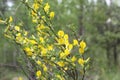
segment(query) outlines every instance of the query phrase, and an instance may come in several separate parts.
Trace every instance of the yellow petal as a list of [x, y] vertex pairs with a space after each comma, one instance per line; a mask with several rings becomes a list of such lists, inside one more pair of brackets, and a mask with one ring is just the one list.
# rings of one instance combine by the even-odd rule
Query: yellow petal
[[9, 18], [9, 23], [13, 21], [13, 19], [11, 15]]
[[86, 49], [86, 43], [82, 40], [80, 43], [80, 47], [84, 49], [85, 47]]

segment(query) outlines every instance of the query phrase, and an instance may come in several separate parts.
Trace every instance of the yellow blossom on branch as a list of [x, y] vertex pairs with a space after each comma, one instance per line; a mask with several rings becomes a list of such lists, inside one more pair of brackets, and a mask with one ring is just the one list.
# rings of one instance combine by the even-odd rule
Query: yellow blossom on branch
[[45, 38], [41, 37], [39, 39], [41, 43], [44, 43], [44, 39]]
[[53, 45], [48, 45], [48, 50], [53, 50]]
[[34, 3], [33, 6], [33, 7], [35, 11], [39, 9], [39, 4], [38, 3]]
[[56, 75], [56, 77], [60, 80], [66, 80], [60, 75]]
[[53, 20], [55, 13], [54, 12], [50, 12], [49, 16], [51, 20], [52, 18]]
[[69, 44], [68, 47], [69, 50], [72, 50], [73, 46], [72, 44]]
[[41, 77], [41, 71], [39, 69], [36, 73], [36, 77], [39, 78]]
[[78, 40], [74, 39], [73, 42], [74, 47], [76, 45], [78, 45]]
[[35, 62], [39, 65], [41, 65], [42, 64], [40, 60], [38, 60]]
[[37, 23], [37, 19], [33, 19], [32, 21], [33, 23]]
[[65, 58], [65, 53], [61, 52], [60, 54], [60, 58]]
[[27, 47], [23, 49], [25, 50], [25, 51], [28, 56], [32, 56], [33, 55], [32, 51], [29, 47]]
[[80, 43], [79, 53], [82, 54], [84, 54], [86, 46], [86, 43], [82, 40]]
[[18, 31], [20, 31], [20, 27], [19, 26], [15, 26], [15, 30]]
[[69, 38], [67, 34], [65, 34], [64, 37], [65, 40], [69, 40], [67, 39]]
[[78, 63], [82, 66], [84, 66], [85, 61], [81, 58], [79, 58]]
[[74, 55], [71, 59], [72, 62], [75, 62], [77, 59]]
[[45, 29], [45, 28], [44, 24], [39, 25], [37, 27], [38, 32], [39, 31], [43, 29]]
[[80, 47], [84, 49], [86, 48], [86, 43], [82, 40], [80, 43]]
[[50, 5], [47, 3], [46, 2], [44, 9], [45, 12], [48, 13], [50, 8]]
[[64, 35], [64, 31], [60, 30], [58, 32], [58, 36], [61, 37], [65, 36]]
[[32, 10], [31, 12], [32, 16], [33, 18], [33, 16], [36, 17], [37, 15], [37, 13], [36, 12]]
[[61, 39], [57, 39], [57, 41], [59, 45], [63, 45], [65, 42], [63, 38], [59, 38]]
[[16, 42], [21, 44], [21, 42], [22, 44], [24, 39], [21, 34], [22, 33], [17, 33], [16, 36], [15, 40]]
[[44, 71], [46, 72], [48, 69], [46, 65], [44, 63], [42, 66]]
[[84, 49], [83, 48], [79, 48], [79, 52], [80, 54], [84, 54]]
[[66, 57], [67, 56], [70, 54], [70, 51], [67, 49], [66, 48], [64, 52]]
[[9, 18], [9, 23], [13, 21], [13, 19], [11, 15]]
[[47, 52], [47, 49], [46, 48], [42, 48], [41, 54], [42, 56], [46, 56]]
[[61, 61], [57, 62], [57, 63], [60, 67], [64, 67], [65, 66], [65, 62]]
[[29, 40], [30, 43], [34, 45], [35, 44], [36, 44], [38, 43], [34, 40]]
[[20, 34], [22, 33], [17, 33], [16, 35], [17, 37], [22, 35]]

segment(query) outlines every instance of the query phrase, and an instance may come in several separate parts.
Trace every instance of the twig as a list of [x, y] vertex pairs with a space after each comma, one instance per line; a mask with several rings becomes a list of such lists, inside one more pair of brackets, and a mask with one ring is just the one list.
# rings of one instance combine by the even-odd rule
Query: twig
[[0, 67], [8, 67], [15, 68], [19, 68], [19, 66], [11, 64], [8, 64], [0, 63]]

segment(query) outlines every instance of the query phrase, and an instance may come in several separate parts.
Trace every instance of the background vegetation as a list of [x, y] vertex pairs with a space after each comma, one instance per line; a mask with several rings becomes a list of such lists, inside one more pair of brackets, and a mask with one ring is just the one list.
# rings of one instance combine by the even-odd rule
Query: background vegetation
[[[104, 0], [95, 0], [97, 1], [91, 0], [45, 0], [50, 3], [51, 7], [55, 12], [55, 16], [54, 23], [56, 31], [58, 31], [58, 29], [64, 29], [70, 35], [72, 30], [75, 30], [78, 35], [78, 36], [82, 36], [85, 40], [88, 46], [88, 51], [86, 55], [91, 57], [91, 61], [90, 64], [91, 66], [86, 77], [87, 77], [88, 80], [119, 80], [120, 78], [119, 74], [120, 74], [120, 24], [120, 8], [120, 4], [119, 0], [107, 0], [111, 2], [109, 4]], [[0, 80], [12, 80], [12, 78], [21, 76], [22, 74], [24, 77], [24, 74], [19, 66], [20, 66], [17, 61], [18, 61], [18, 53], [22, 53], [21, 52], [17, 46], [10, 41], [5, 38], [3, 34], [5, 28], [4, 25], [0, 25]], [[5, 19], [5, 18], [10, 16], [11, 14], [14, 18], [16, 23], [21, 21], [21, 25], [25, 25], [24, 27], [32, 32], [34, 29], [30, 26], [32, 25], [29, 20], [31, 18], [26, 16], [28, 11], [26, 7], [22, 4], [20, 0], [0, 0], [0, 19]]]

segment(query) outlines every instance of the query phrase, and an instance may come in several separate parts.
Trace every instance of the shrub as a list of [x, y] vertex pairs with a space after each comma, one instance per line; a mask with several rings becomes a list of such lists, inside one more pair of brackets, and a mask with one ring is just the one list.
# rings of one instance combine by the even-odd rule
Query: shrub
[[24, 53], [24, 54], [21, 53], [21, 55], [25, 55], [24, 57], [26, 58], [26, 63], [25, 65], [29, 67], [27, 68], [29, 72], [26, 73], [29, 79], [32, 80], [81, 80], [79, 79], [84, 80], [85, 73], [88, 66], [88, 64], [89, 58], [84, 59], [84, 54], [86, 50], [86, 42], [85, 44], [84, 40], [80, 40], [74, 36], [74, 37], [71, 41], [70, 39], [68, 34], [67, 34], [62, 30], [60, 30], [56, 33], [52, 26], [55, 26], [52, 24], [52, 20], [53, 20], [55, 15], [54, 11], [52, 11], [51, 12], [49, 3], [42, 2], [44, 1], [42, 0], [33, 0], [32, 4], [28, 1], [26, 0], [21, 1], [23, 2], [28, 9], [30, 13], [31, 19], [31, 21], [35, 29], [35, 32], [32, 34], [31, 35], [30, 31], [25, 30], [20, 24], [15, 25], [12, 16], [5, 20], [0, 20], [0, 22], [6, 24], [7, 27], [6, 27], [4, 35], [8, 38], [10, 39], [20, 47]]

